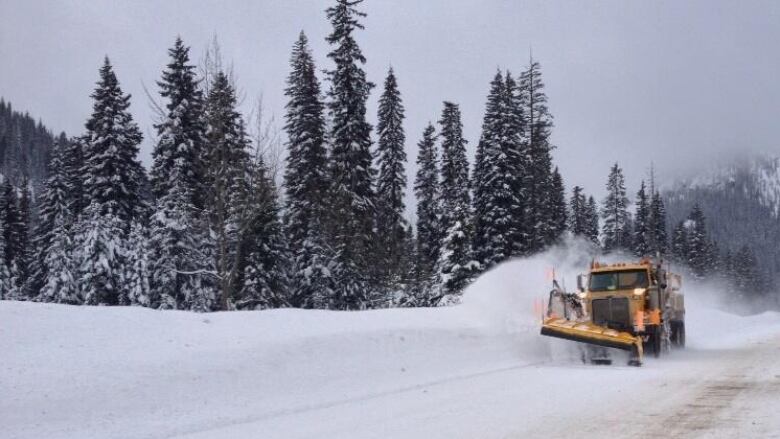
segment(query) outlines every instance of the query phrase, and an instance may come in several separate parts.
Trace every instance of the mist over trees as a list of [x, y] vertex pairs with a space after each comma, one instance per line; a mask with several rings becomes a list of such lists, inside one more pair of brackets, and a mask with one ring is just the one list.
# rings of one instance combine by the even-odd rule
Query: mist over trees
[[[625, 251], [638, 257], [659, 256], [686, 264], [699, 279], [717, 273], [737, 288], [765, 293], [769, 285], [752, 246], [719, 248], [705, 212], [717, 214], [705, 197], [706, 208], [694, 207], [681, 219], [677, 200], [667, 204], [653, 182], [641, 184], [632, 204], [621, 167], [615, 162], [607, 176], [606, 195], [601, 204], [580, 185], [567, 192], [565, 178], [553, 161], [553, 116], [547, 100], [541, 64], [533, 58], [519, 75], [499, 68], [488, 83], [480, 139], [465, 139], [460, 104], [443, 96], [441, 114], [420, 133], [406, 133], [403, 86], [414, 74], [389, 68], [380, 88], [368, 80], [358, 34], [364, 30], [361, 0], [334, 0], [324, 15], [330, 23], [328, 65], [318, 67], [304, 31], [291, 43], [283, 129], [285, 154], [282, 170], [261, 139], [252, 138], [247, 117], [239, 111], [239, 84], [216, 50], [209, 51], [199, 70], [182, 38], [175, 37], [152, 98], [159, 114], [154, 124], [152, 162], [148, 175], [138, 157], [142, 134], [130, 113], [131, 97], [123, 92], [118, 75], [107, 57], [100, 67], [84, 132], [55, 138], [42, 125], [0, 100], [0, 169], [4, 175], [0, 189], [0, 298], [74, 304], [139, 306], [200, 312], [288, 307], [349, 310], [397, 306], [439, 306], [458, 302], [462, 291], [481, 273], [508, 259], [535, 254], [571, 235], [590, 242], [596, 252]], [[408, 175], [406, 144], [412, 136], [417, 145], [416, 174]], [[409, 214], [404, 196], [410, 184], [416, 199], [416, 211]], [[379, 96], [378, 114], [369, 114], [366, 103], [374, 90]], [[474, 163], [469, 163], [468, 147], [475, 148]]]

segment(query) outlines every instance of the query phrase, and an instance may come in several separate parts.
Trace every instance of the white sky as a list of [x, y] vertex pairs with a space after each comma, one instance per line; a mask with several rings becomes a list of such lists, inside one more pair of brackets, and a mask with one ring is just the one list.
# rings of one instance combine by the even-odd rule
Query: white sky
[[[779, 76], [780, 2], [646, 1], [368, 0], [361, 7], [368, 14], [358, 38], [367, 60], [368, 78], [376, 84], [368, 112], [374, 124], [376, 103], [388, 66], [394, 66], [405, 104], [409, 181], [413, 180], [416, 144], [427, 121], [437, 121], [443, 99], [461, 103], [470, 150], [477, 144], [488, 85], [498, 67], [519, 73], [527, 64], [530, 47], [542, 66], [554, 122], [555, 161], [561, 168], [567, 186], [580, 185], [600, 197], [610, 165], [616, 160], [625, 168], [632, 197], [653, 161], [660, 176], [668, 176], [744, 150], [780, 153], [775, 137], [780, 104]], [[283, 94], [290, 49], [301, 28], [308, 34], [319, 68], [329, 68], [325, 38], [330, 28], [323, 11], [331, 2], [310, 0], [174, 1], [0, 0], [0, 94], [19, 110], [27, 110], [51, 128], [73, 134], [80, 132], [91, 109], [90, 97], [103, 56], [110, 55], [123, 89], [133, 95], [131, 110], [144, 131], [143, 159], [148, 164], [152, 141], [152, 112], [143, 91], [144, 83], [153, 93], [175, 37], [180, 34], [197, 60], [214, 34], [218, 35], [225, 57], [233, 63], [247, 106], [262, 92], [266, 108], [281, 122], [285, 100]]]

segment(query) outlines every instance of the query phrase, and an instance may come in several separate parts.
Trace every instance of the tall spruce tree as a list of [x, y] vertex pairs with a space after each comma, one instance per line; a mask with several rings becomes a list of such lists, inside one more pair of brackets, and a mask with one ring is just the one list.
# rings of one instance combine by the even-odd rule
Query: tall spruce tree
[[320, 85], [316, 75], [316, 70], [306, 35], [302, 31], [293, 47], [290, 63], [291, 71], [287, 78], [285, 128], [287, 135], [287, 164], [283, 184], [286, 194], [285, 231], [293, 261], [290, 300], [292, 306], [325, 307], [329, 302], [332, 291], [330, 271], [333, 255], [329, 253], [324, 233], [328, 180], [325, 138], [324, 106], [320, 96]]
[[401, 270], [405, 251], [406, 232], [407, 225], [404, 217], [405, 205], [403, 200], [407, 182], [405, 171], [406, 156], [405, 147], [405, 133], [403, 127], [404, 109], [395, 74], [391, 67], [384, 83], [384, 89], [379, 101], [377, 132], [378, 137], [377, 164], [379, 171], [376, 186], [376, 227], [378, 232], [379, 254], [379, 263], [384, 267], [382, 275], [388, 287], [395, 290], [400, 282], [400, 277], [404, 274]]
[[522, 185], [522, 180], [525, 174], [521, 125], [517, 120], [518, 113], [513, 104], [514, 81], [508, 74], [506, 81], [501, 73], [497, 72], [491, 84], [482, 125], [482, 133], [477, 149], [476, 160], [472, 182], [474, 190], [474, 234], [473, 243], [474, 257], [483, 269], [488, 269], [498, 263], [522, 251], [524, 246], [522, 225], [525, 189]]
[[88, 202], [96, 205], [92, 212], [101, 215], [111, 213], [123, 223], [122, 228], [127, 232], [133, 219], [140, 219], [148, 210], [142, 195], [142, 188], [145, 178], [143, 169], [137, 158], [142, 137], [141, 132], [129, 112], [130, 96], [123, 93], [109, 60], [105, 57], [104, 64], [100, 70], [100, 79], [95, 90], [91, 96], [93, 100], [93, 112], [86, 124], [87, 131], [83, 148], [84, 160], [81, 170], [83, 178], [83, 189]]
[[86, 136], [77, 136], [69, 139], [63, 158], [63, 163], [64, 173], [67, 184], [71, 189], [67, 192], [68, 207], [70, 211], [72, 222], [75, 223], [85, 210], [88, 202], [88, 198], [84, 192], [84, 176], [82, 172], [85, 159], [84, 153], [86, 142]]
[[326, 41], [334, 47], [328, 56], [334, 63], [334, 69], [327, 72], [331, 85], [328, 95], [328, 106], [331, 120], [330, 143], [330, 202], [332, 215], [328, 225], [340, 267], [335, 278], [337, 287], [335, 302], [336, 308], [345, 309], [363, 308], [368, 305], [368, 294], [373, 285], [368, 278], [374, 266], [372, 251], [374, 247], [373, 230], [374, 195], [372, 189], [374, 174], [372, 167], [371, 140], [370, 135], [372, 127], [366, 120], [366, 101], [373, 85], [366, 80], [366, 75], [361, 66], [366, 62], [353, 34], [358, 29], [364, 29], [358, 20], [366, 15], [356, 8], [363, 0], [339, 0], [325, 11], [333, 27]]
[[417, 172], [414, 185], [415, 195], [417, 200], [416, 217], [417, 231], [416, 244], [418, 278], [422, 284], [420, 288], [424, 294], [429, 295], [435, 266], [439, 256], [442, 236], [439, 220], [441, 211], [440, 210], [439, 173], [435, 131], [433, 125], [429, 123], [423, 132], [422, 138], [418, 144], [417, 167]]
[[445, 101], [443, 113], [439, 122], [442, 128], [440, 133], [442, 150], [440, 196], [441, 206], [440, 227], [444, 235], [437, 265], [437, 275], [441, 290], [441, 295], [459, 294], [470, 281], [479, 268], [479, 264], [472, 260], [471, 243], [469, 179], [466, 152], [466, 141], [463, 137], [461, 117], [459, 105]]
[[679, 263], [687, 264], [688, 246], [688, 241], [686, 229], [684, 222], [680, 220], [676, 225], [673, 230], [671, 241], [671, 246], [672, 258]]
[[[196, 208], [202, 208], [205, 197], [202, 191], [202, 176], [203, 168], [201, 160], [203, 154], [205, 130], [203, 112], [203, 95], [199, 88], [194, 65], [189, 63], [189, 50], [178, 36], [173, 47], [168, 50], [170, 60], [162, 74], [162, 79], [157, 83], [160, 88], [160, 94], [165, 100], [165, 114], [163, 120], [156, 125], [158, 140], [152, 154], [154, 162], [150, 174], [152, 190], [156, 198], [163, 198], [176, 182], [171, 181], [174, 174], [188, 190], [191, 204]], [[180, 168], [175, 174], [169, 171], [174, 167]]]
[[593, 196], [589, 196], [588, 200], [586, 212], [587, 212], [587, 237], [595, 244], [599, 244], [599, 214], [597, 204]]
[[255, 159], [251, 170], [252, 176], [249, 191], [246, 195], [247, 211], [248, 211], [247, 226], [242, 237], [242, 253], [246, 254], [243, 270], [242, 287], [234, 302], [237, 309], [255, 309], [276, 308], [289, 305], [289, 278], [290, 256], [280, 220], [276, 188], [269, 176], [262, 156], [258, 155]]
[[568, 230], [575, 236], [588, 236], [588, 209], [586, 197], [583, 192], [583, 188], [579, 186], [573, 186], [572, 193], [569, 204]]
[[566, 230], [567, 218], [567, 212], [565, 198], [565, 189], [559, 169], [555, 167], [552, 174], [550, 191], [549, 206], [549, 223], [547, 244], [555, 243], [560, 240]]
[[81, 169], [85, 208], [74, 230], [76, 273], [80, 283], [80, 293], [88, 305], [116, 305], [124, 302], [123, 279], [125, 272], [127, 238], [133, 221], [145, 221], [148, 207], [142, 193], [145, 182], [144, 171], [137, 157], [142, 136], [129, 111], [130, 96], [123, 94], [108, 58], [100, 70], [100, 79], [93, 94], [93, 113], [86, 123], [87, 133], [82, 139], [84, 161]]
[[644, 180], [642, 181], [636, 197], [636, 212], [634, 218], [632, 246], [633, 252], [636, 256], [643, 257], [651, 254], [651, 246], [652, 232], [650, 200], [649, 200]]
[[33, 246], [36, 253], [35, 263], [32, 274], [31, 288], [41, 301], [75, 304], [79, 301], [73, 270], [72, 238], [71, 231], [73, 220], [70, 208], [70, 200], [72, 189], [64, 164], [68, 145], [59, 141], [54, 144], [49, 167], [49, 175], [39, 199], [38, 214], [38, 223], [34, 231]]
[[11, 224], [13, 238], [11, 243], [14, 247], [14, 262], [17, 274], [16, 285], [19, 291], [20, 298], [26, 300], [34, 298], [38, 292], [31, 289], [31, 259], [33, 255], [30, 236], [30, 225], [32, 220], [30, 186], [29, 181], [27, 177], [23, 177], [18, 200], [16, 222]]
[[625, 180], [621, 169], [616, 162], [611, 169], [606, 187], [607, 191], [607, 195], [604, 200], [601, 212], [603, 220], [602, 232], [604, 241], [603, 246], [606, 251], [623, 250], [628, 249], [631, 242], [631, 238], [629, 234], [629, 218], [627, 207], [629, 202], [626, 196]]
[[527, 206], [527, 216], [532, 228], [530, 243], [530, 251], [536, 251], [550, 243], [554, 236], [553, 231], [556, 227], [555, 209], [549, 204], [553, 198], [551, 145], [550, 138], [552, 125], [552, 117], [547, 106], [547, 97], [545, 93], [540, 64], [531, 58], [529, 68], [521, 74], [520, 83], [520, 98], [524, 112], [526, 141], [528, 145], [529, 166], [527, 182], [530, 194]]
[[209, 224], [215, 240], [213, 247], [215, 271], [215, 277], [218, 281], [216, 309], [227, 310], [233, 306], [233, 300], [242, 286], [241, 281], [244, 255], [239, 251], [239, 241], [246, 225], [247, 211], [245, 202], [247, 190], [247, 175], [250, 169], [248, 148], [249, 144], [243, 119], [237, 109], [237, 100], [235, 90], [225, 72], [218, 72], [210, 88], [206, 103], [207, 133], [207, 144], [204, 156], [206, 171], [204, 175], [206, 181]]
[[18, 214], [15, 189], [7, 177], [2, 177], [2, 184], [0, 187], [0, 232], [2, 232], [2, 236], [0, 236], [1, 245], [0, 254], [2, 258], [0, 261], [0, 286], [2, 297], [5, 299], [16, 300], [20, 298], [20, 291], [17, 285], [18, 274], [14, 256], [14, 237], [12, 224], [16, 223], [16, 218]]
[[685, 224], [686, 230], [687, 246], [686, 261], [695, 278], [703, 279], [705, 275], [709, 273], [712, 268], [713, 260], [713, 255], [710, 247], [711, 243], [707, 229], [705, 216], [700, 206], [697, 203], [693, 208]]
[[668, 250], [667, 221], [666, 209], [662, 198], [659, 192], [655, 192], [652, 196], [652, 200], [650, 206], [650, 230], [651, 250], [654, 255], [666, 255]]

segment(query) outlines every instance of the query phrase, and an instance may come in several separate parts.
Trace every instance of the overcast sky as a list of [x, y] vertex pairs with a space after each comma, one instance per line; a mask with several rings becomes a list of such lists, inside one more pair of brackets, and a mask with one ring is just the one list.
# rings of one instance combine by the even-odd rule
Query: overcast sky
[[[376, 103], [388, 66], [394, 67], [406, 108], [406, 128], [410, 165], [416, 160], [416, 144], [427, 121], [437, 121], [443, 99], [461, 103], [470, 151], [476, 146], [489, 83], [498, 68], [518, 73], [527, 65], [530, 48], [541, 63], [554, 121], [555, 162], [561, 169], [567, 186], [579, 185], [601, 197], [609, 166], [616, 161], [625, 168], [632, 196], [652, 163], [663, 177], [743, 150], [780, 153], [776, 132], [780, 113], [780, 1], [556, 1], [460, 0], [366, 0], [363, 4], [365, 29], [356, 35], [367, 58], [368, 79], [378, 84], [371, 97], [368, 117], [375, 124]], [[290, 49], [301, 29], [308, 34], [319, 68], [329, 68], [325, 38], [330, 28], [323, 11], [330, 2], [319, 0], [163, 1], [80, 1], [0, 0], [0, 94], [17, 109], [28, 111], [52, 129], [77, 135], [91, 109], [90, 95], [104, 54], [111, 58], [123, 89], [133, 95], [131, 110], [146, 134], [142, 152], [145, 163], [149, 164], [153, 115], [143, 89], [144, 84], [153, 92], [176, 34], [190, 46], [197, 62], [213, 34], [217, 34], [226, 60], [232, 61], [248, 106], [262, 92], [267, 109], [281, 119], [285, 102], [283, 94]]]

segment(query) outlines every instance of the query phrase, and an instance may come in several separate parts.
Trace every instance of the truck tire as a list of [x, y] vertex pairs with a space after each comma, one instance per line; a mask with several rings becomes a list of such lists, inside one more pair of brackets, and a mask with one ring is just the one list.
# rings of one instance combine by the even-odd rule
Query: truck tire
[[684, 321], [677, 321], [672, 323], [672, 342], [675, 347], [680, 348], [685, 348], [685, 326]]
[[647, 343], [647, 349], [651, 355], [655, 358], [659, 358], [661, 354], [662, 346], [662, 335], [660, 326], [653, 326], [650, 335], [649, 339]]

